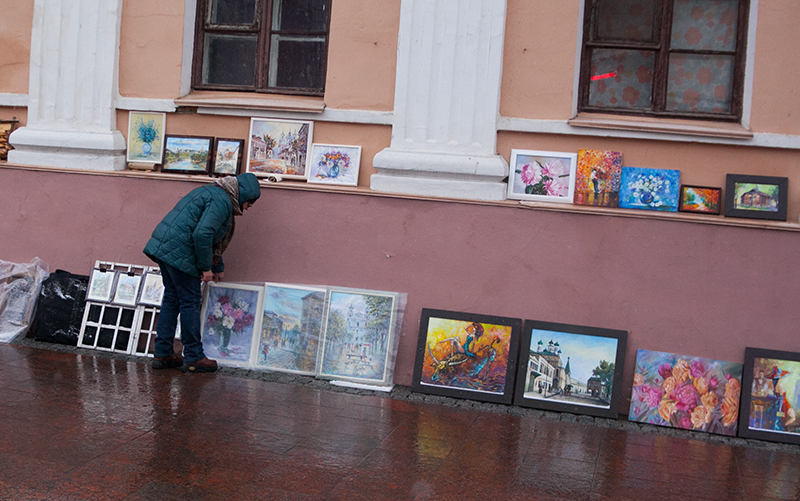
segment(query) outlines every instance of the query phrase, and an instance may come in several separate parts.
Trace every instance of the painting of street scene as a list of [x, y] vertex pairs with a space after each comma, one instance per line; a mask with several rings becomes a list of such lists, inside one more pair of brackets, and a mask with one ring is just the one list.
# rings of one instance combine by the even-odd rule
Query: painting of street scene
[[389, 357], [394, 348], [394, 334], [398, 294], [335, 289], [329, 293], [321, 356], [320, 375], [373, 384], [390, 384], [392, 376], [389, 365]]
[[800, 435], [800, 422], [798, 422], [797, 407], [800, 402], [800, 362], [796, 361], [754, 357], [753, 380], [750, 386], [750, 402], [748, 427], [753, 430], [761, 430], [775, 433]]
[[619, 340], [615, 338], [546, 330], [532, 329], [528, 354], [524, 394], [524, 398], [553, 402], [567, 403], [587, 407], [610, 408]]
[[256, 363], [256, 367], [270, 370], [303, 374], [315, 374], [325, 297], [325, 289], [302, 287], [268, 283], [266, 288], [261, 335]]
[[288, 178], [305, 179], [307, 175], [306, 168], [309, 146], [312, 140], [312, 123], [308, 122], [253, 118], [251, 122], [250, 142], [247, 171], [257, 175], [278, 174]]
[[208, 137], [180, 137], [167, 135], [165, 142], [164, 160], [162, 171], [171, 172], [203, 173], [208, 171], [210, 149], [212, 140]]

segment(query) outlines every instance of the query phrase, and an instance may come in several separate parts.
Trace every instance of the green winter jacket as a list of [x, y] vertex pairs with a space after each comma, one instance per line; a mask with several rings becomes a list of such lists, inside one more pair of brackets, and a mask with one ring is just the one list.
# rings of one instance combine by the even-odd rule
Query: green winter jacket
[[[230, 225], [233, 212], [231, 200], [223, 188], [212, 184], [194, 189], [179, 201], [156, 227], [143, 252], [154, 261], [161, 261], [189, 275], [201, 276], [204, 271], [210, 270], [216, 273], [225, 271], [221, 256], [212, 268], [213, 245], [223, 239]], [[255, 202], [260, 196], [260, 188], [257, 178], [251, 172], [236, 177], [239, 182], [239, 200], [242, 205], [246, 202]]]

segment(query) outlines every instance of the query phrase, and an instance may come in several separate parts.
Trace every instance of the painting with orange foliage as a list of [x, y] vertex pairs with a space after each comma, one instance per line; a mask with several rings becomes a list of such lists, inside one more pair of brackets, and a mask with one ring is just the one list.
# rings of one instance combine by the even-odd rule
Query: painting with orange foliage
[[619, 195], [622, 164], [622, 153], [613, 151], [589, 150], [579, 150], [577, 169], [574, 204], [610, 207], [617, 207]]

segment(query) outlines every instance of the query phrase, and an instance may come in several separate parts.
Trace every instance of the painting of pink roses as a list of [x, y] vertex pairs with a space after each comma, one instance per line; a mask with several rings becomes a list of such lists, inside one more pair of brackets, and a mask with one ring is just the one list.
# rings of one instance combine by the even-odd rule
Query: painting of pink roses
[[637, 355], [629, 420], [644, 423], [731, 436], [737, 436], [737, 431], [743, 364], [639, 349]]
[[577, 164], [577, 154], [542, 151], [518, 150], [512, 150], [508, 185], [507, 198], [511, 199], [552, 202], [572, 203], [574, 194], [575, 180]]

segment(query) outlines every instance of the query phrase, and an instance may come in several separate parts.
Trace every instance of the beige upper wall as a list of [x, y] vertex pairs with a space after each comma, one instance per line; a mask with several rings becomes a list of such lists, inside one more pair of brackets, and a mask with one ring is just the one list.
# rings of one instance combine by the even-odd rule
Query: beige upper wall
[[28, 93], [30, 51], [33, 14], [33, 0], [3, 1], [0, 16], [0, 93], [9, 93], [24, 94]]

